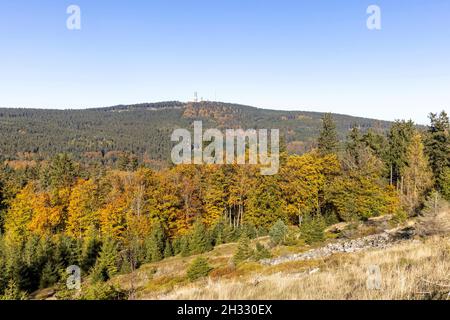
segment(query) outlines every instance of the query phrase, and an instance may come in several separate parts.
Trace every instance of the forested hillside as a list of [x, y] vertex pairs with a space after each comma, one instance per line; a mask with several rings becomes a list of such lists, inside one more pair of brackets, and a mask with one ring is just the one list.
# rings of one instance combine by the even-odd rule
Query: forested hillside
[[[123, 292], [110, 286], [109, 280], [118, 275], [132, 272], [144, 265], [175, 256], [201, 255], [222, 244], [239, 241], [230, 264], [237, 266], [269, 257], [282, 245], [312, 245], [337, 236], [324, 232], [328, 226], [342, 222], [349, 224], [381, 216], [390, 216], [393, 226], [421, 213], [425, 207], [436, 211], [438, 201], [450, 200], [450, 150], [449, 119], [446, 113], [430, 114], [430, 124], [426, 130], [419, 130], [412, 122], [396, 121], [385, 134], [371, 130], [365, 131], [354, 125], [343, 140], [339, 141], [336, 121], [328, 114], [317, 120], [320, 124], [315, 148], [301, 155], [280, 154], [280, 174], [271, 176], [260, 175], [258, 165], [182, 165], [156, 170], [138, 164], [136, 159], [121, 160], [121, 165], [115, 168], [105, 165], [92, 165], [76, 161], [76, 154], [58, 154], [49, 161], [37, 161], [34, 165], [16, 168], [5, 162], [0, 165], [0, 281], [0, 299], [23, 299], [37, 289], [52, 287], [58, 292], [58, 298], [102, 299], [133, 298], [133, 292]], [[144, 110], [149, 107], [135, 106], [76, 112], [43, 112], [41, 117], [31, 117], [36, 111], [22, 111], [21, 121], [34, 123], [19, 130], [40, 131], [50, 146], [61, 137], [47, 134], [56, 130], [77, 132], [84, 123], [94, 135], [108, 130], [130, 138], [123, 130], [123, 124], [132, 129], [136, 114], [157, 114], [170, 129], [167, 118], [190, 123], [192, 117], [206, 117], [217, 123], [232, 123], [227, 108], [233, 108], [239, 121], [250, 121], [252, 109], [223, 105], [227, 112], [211, 114], [211, 110], [179, 105], [181, 109], [167, 108], [162, 104], [159, 111]], [[198, 257], [181, 280], [193, 281], [209, 274], [211, 267], [205, 257]], [[83, 275], [82, 291], [66, 291], [66, 268], [71, 265], [79, 266]], [[257, 243], [255, 250], [250, 244], [250, 238], [270, 235], [271, 246]], [[277, 115], [275, 111], [262, 111], [261, 118], [252, 119], [253, 123], [266, 125], [270, 114]], [[181, 279], [165, 278], [160, 285], [170, 284]], [[97, 114], [97, 122], [85, 118], [84, 114]], [[21, 146], [21, 141], [7, 140], [7, 145]], [[45, 119], [49, 129], [39, 128], [38, 123]], [[122, 126], [106, 126], [105, 118]], [[11, 127], [15, 117], [10, 114], [2, 119], [9, 118]], [[130, 122], [124, 122], [120, 115], [128, 115]], [[155, 127], [163, 130], [162, 125], [154, 123]], [[69, 124], [66, 119], [79, 119]], [[216, 270], [216, 277], [224, 271]], [[315, 114], [309, 121], [315, 122]]]
[[[162, 166], [167, 163], [171, 148], [170, 136], [175, 128], [190, 128], [195, 119], [203, 120], [205, 128], [211, 127], [223, 129], [228, 128], [252, 128], [279, 129], [290, 153], [303, 153], [310, 150], [314, 145], [320, 130], [322, 113], [312, 112], [294, 112], [266, 110], [247, 106], [215, 102], [184, 103], [178, 102], [162, 102], [160, 103], [130, 105], [96, 109], [76, 110], [0, 109], [0, 160], [14, 160], [29, 161], [47, 159], [61, 152], [71, 153], [78, 160], [114, 164], [123, 152], [131, 154], [142, 162]], [[353, 124], [364, 130], [372, 127], [379, 133], [385, 132], [390, 126], [389, 122], [339, 115], [334, 115], [338, 135], [342, 141]]]

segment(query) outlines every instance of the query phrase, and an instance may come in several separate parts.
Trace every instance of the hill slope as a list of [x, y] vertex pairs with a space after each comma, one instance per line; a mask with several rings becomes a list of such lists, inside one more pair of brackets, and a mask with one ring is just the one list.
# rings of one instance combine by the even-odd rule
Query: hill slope
[[[0, 160], [13, 159], [46, 158], [60, 152], [70, 152], [78, 158], [101, 158], [114, 162], [118, 152], [125, 151], [131, 152], [148, 161], [164, 161], [168, 159], [171, 147], [170, 136], [174, 128], [190, 128], [194, 119], [204, 120], [204, 127], [229, 128], [279, 128], [291, 152], [303, 152], [311, 148], [320, 130], [322, 113], [314, 112], [265, 110], [247, 106], [218, 102], [185, 103], [173, 101], [166, 102], [116, 106], [104, 108], [77, 110], [7, 109], [0, 109], [0, 134], [2, 138], [0, 142]], [[339, 135], [343, 138], [353, 123], [359, 125], [363, 128], [377, 128], [382, 131], [391, 126], [389, 122], [342, 115], [334, 115]]]

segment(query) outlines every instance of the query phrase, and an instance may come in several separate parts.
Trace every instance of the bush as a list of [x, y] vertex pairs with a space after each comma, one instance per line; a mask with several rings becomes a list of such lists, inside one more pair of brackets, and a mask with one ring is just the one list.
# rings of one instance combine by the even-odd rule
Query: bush
[[325, 239], [325, 235], [324, 231], [326, 227], [325, 219], [320, 215], [313, 217], [308, 215], [304, 219], [300, 228], [300, 237], [308, 244], [312, 244], [323, 241]]
[[288, 232], [288, 228], [282, 220], [278, 220], [272, 227], [269, 232], [270, 237], [272, 242], [276, 245], [279, 245], [283, 243], [285, 239]]
[[118, 288], [110, 284], [106, 283], [95, 283], [85, 288], [82, 293], [79, 299], [82, 300], [126, 300], [126, 294]]
[[187, 271], [187, 275], [190, 281], [194, 281], [200, 278], [208, 276], [208, 275], [212, 269], [205, 258], [201, 257], [197, 257], [192, 263], [189, 267]]
[[25, 292], [21, 291], [18, 285], [12, 280], [10, 280], [6, 289], [3, 295], [0, 296], [0, 300], [25, 300], [27, 299], [27, 295]]

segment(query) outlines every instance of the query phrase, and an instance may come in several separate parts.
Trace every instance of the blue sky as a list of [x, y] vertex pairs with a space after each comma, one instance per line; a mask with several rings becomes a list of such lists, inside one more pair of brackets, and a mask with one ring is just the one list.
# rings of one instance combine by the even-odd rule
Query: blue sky
[[[427, 113], [448, 110], [450, 105], [450, 0], [399, 0], [379, 1], [349, 0], [345, 1], [323, 0], [175, 0], [80, 0], [66, 1], [44, 0], [0, 0], [0, 107], [78, 108], [97, 107], [120, 104], [172, 100], [188, 101], [196, 90], [203, 99], [241, 103], [272, 109], [327, 111], [391, 120], [401, 118], [412, 119], [420, 123], [427, 123]], [[71, 31], [66, 28], [66, 8], [72, 4], [80, 5], [82, 30]], [[366, 29], [367, 7], [374, 3], [381, 8], [382, 30], [374, 31]]]

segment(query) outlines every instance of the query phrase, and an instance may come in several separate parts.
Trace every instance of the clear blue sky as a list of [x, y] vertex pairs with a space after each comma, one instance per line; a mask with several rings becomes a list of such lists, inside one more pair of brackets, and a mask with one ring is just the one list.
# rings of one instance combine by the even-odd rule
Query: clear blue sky
[[[385, 119], [410, 118], [420, 123], [426, 123], [429, 111], [448, 110], [450, 105], [450, 0], [395, 0], [383, 1], [348, 0], [344, 1], [324, 0], [176, 0], [80, 0], [66, 1], [44, 0], [0, 0], [0, 107], [79, 108], [105, 106], [118, 104], [172, 100], [188, 101], [196, 90], [204, 99], [234, 102], [275, 109], [327, 111]], [[382, 31], [371, 31], [366, 28], [366, 9], [371, 3], [380, 6], [382, 15]], [[82, 30], [70, 32], [66, 27], [66, 8], [71, 4], [80, 5]]]

